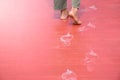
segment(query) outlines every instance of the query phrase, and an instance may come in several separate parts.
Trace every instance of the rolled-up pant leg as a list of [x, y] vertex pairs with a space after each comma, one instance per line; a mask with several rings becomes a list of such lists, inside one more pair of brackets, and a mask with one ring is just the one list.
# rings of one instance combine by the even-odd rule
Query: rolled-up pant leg
[[54, 0], [54, 9], [57, 10], [61, 10], [66, 9], [67, 5], [67, 0]]
[[72, 7], [75, 8], [79, 8], [80, 4], [80, 0], [72, 0]]

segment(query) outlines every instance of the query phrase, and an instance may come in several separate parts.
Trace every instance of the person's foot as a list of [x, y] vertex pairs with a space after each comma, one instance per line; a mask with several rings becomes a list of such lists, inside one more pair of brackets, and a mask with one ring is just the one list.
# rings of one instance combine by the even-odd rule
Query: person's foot
[[77, 14], [78, 9], [76, 8], [72, 8], [70, 12], [69, 11], [69, 15], [73, 20], [74, 21], [73, 24], [76, 25], [81, 25], [83, 23], [78, 19]]
[[63, 9], [65, 10], [61, 10], [61, 15], [60, 19], [62, 19], [63, 20], [68, 18], [68, 13], [67, 9]]

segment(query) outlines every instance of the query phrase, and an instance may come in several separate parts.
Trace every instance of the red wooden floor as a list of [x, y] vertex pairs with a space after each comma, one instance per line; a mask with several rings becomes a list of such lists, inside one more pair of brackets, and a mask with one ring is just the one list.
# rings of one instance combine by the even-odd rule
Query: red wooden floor
[[[63, 74], [68, 70], [70, 70], [76, 74], [78, 80], [120, 80], [120, 21], [120, 0], [81, 0], [81, 5], [79, 11], [79, 17], [83, 22], [83, 24], [79, 26], [72, 25], [72, 20], [70, 19], [63, 21], [59, 20], [59, 15], [60, 15], [58, 11], [54, 11], [52, 7], [53, 5], [53, 1], [49, 0], [0, 0], [0, 80], [62, 80]], [[69, 8], [70, 10], [70, 3], [68, 3]]]

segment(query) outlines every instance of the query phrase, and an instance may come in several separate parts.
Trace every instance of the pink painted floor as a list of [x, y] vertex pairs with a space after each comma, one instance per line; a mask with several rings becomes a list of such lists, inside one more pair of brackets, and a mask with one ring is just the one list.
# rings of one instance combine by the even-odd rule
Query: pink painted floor
[[[0, 0], [0, 80], [62, 80], [61, 75], [68, 69], [76, 74], [78, 80], [120, 80], [120, 0], [81, 0], [81, 5], [79, 11], [79, 17], [83, 24], [79, 26], [72, 25], [72, 20], [70, 19], [63, 21], [59, 19], [60, 14], [58, 11], [54, 11], [52, 5], [53, 7], [53, 1], [49, 0]], [[69, 8], [70, 10], [70, 3], [68, 3]]]

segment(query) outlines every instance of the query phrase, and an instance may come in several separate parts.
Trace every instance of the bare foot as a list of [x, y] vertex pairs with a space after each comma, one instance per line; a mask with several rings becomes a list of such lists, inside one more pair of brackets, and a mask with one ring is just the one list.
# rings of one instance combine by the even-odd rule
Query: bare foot
[[78, 19], [77, 14], [77, 8], [73, 8], [69, 13], [69, 16], [74, 20], [73, 24], [76, 25], [81, 25], [83, 23]]
[[76, 21], [78, 22], [74, 21], [73, 24], [76, 25], [81, 25], [82, 23], [82, 21]]
[[68, 13], [67, 9], [63, 9], [65, 10], [61, 10], [61, 15], [60, 19], [62, 19], [63, 20], [68, 18]]

